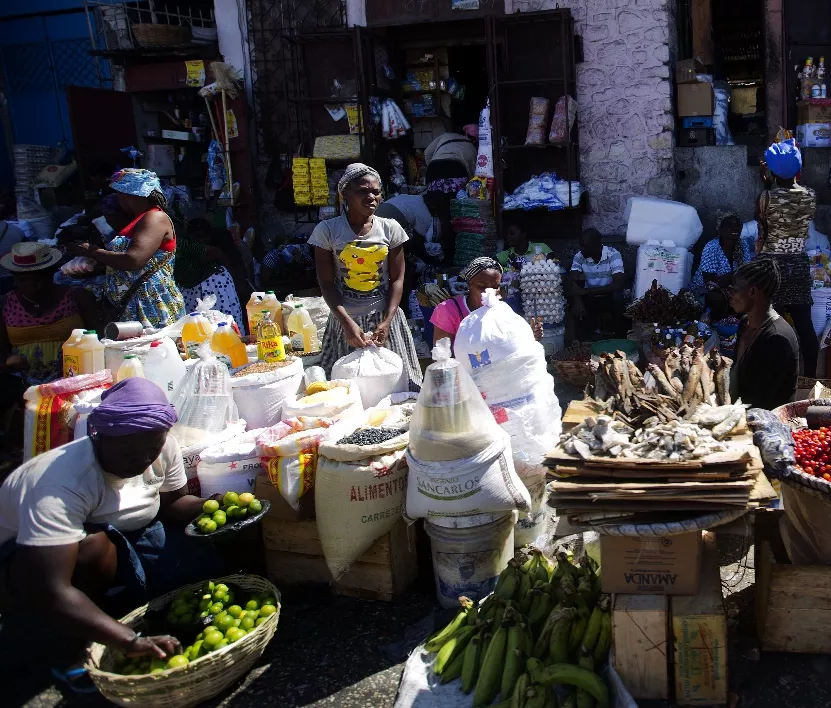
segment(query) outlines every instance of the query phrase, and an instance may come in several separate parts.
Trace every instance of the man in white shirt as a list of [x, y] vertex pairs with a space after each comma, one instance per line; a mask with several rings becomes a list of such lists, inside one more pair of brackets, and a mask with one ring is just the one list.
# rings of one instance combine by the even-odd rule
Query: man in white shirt
[[[134, 547], [144, 530], [158, 525], [156, 517], [172, 527], [185, 525], [201, 513], [203, 500], [187, 493], [187, 481], [179, 444], [167, 433], [178, 418], [162, 390], [144, 378], [128, 378], [103, 393], [101, 405], [88, 418], [89, 436], [54, 449], [25, 463], [10, 475], [0, 487], [0, 612], [25, 607], [27, 612], [45, 613], [58, 631], [81, 639], [99, 642], [133, 656], [150, 655], [162, 659], [182, 652], [177, 639], [166, 635], [140, 637], [133, 629], [112, 619], [98, 607], [107, 592], [127, 579], [150, 578], [149, 568], [141, 566], [141, 552]], [[165, 532], [157, 528], [153, 543], [142, 538], [155, 564], [164, 565]], [[190, 563], [183, 558], [158, 571], [170, 575]]]
[[580, 249], [574, 257], [571, 269], [569, 293], [571, 297], [572, 314], [575, 320], [575, 337], [582, 341], [590, 340], [599, 328], [607, 326], [602, 320], [609, 320], [615, 337], [625, 337], [626, 328], [623, 316], [624, 306], [622, 294], [625, 284], [625, 278], [622, 258], [620, 252], [613, 248], [602, 244], [602, 235], [595, 229], [587, 229], [581, 234]]

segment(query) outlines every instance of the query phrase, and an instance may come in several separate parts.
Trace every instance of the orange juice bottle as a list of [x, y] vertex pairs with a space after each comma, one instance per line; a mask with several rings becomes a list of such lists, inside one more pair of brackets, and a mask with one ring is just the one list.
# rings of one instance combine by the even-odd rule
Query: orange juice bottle
[[246, 307], [246, 312], [248, 323], [248, 327], [249, 335], [256, 336], [259, 322], [262, 316], [262, 311], [268, 307], [265, 302], [266, 296], [266, 292], [253, 292], [250, 297]]
[[86, 330], [79, 343], [77, 349], [80, 353], [79, 359], [80, 361], [78, 374], [93, 374], [103, 370], [105, 367], [105, 347], [99, 340], [96, 331], [92, 330]]
[[211, 348], [216, 354], [224, 356], [229, 359], [231, 368], [237, 368], [248, 364], [248, 358], [245, 346], [232, 327], [225, 322], [220, 322], [211, 339]]
[[210, 323], [200, 312], [193, 312], [188, 315], [188, 318], [183, 327], [181, 337], [187, 358], [196, 358], [196, 350], [202, 343], [207, 341], [211, 336], [211, 328]]
[[261, 361], [268, 362], [284, 361], [286, 355], [281, 334], [278, 328], [271, 319], [271, 313], [266, 310], [261, 313], [261, 318], [258, 326], [257, 335], [258, 357]]
[[78, 374], [80, 369], [80, 355], [79, 346], [85, 330], [81, 329], [74, 329], [67, 341], [62, 345], [63, 363], [63, 376], [68, 377], [73, 376]]

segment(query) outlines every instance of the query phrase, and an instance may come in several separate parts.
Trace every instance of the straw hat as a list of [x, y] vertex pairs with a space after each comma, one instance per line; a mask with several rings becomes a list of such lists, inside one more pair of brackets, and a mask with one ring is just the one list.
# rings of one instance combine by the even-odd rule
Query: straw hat
[[61, 251], [57, 249], [38, 242], [22, 242], [14, 245], [9, 253], [0, 258], [0, 266], [11, 272], [24, 272], [42, 270], [50, 267], [59, 262], [62, 257]]

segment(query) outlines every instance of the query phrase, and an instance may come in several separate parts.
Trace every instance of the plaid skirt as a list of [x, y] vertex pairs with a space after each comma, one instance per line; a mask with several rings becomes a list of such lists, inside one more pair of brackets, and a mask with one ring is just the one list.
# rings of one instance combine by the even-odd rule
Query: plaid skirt
[[[418, 392], [421, 388], [423, 377], [414, 343], [403, 311], [399, 308], [392, 320], [387, 341], [384, 346], [400, 356], [408, 376], [410, 391]], [[330, 314], [321, 347], [322, 351], [320, 365], [325, 371], [328, 378], [335, 362], [355, 350], [348, 344], [340, 322], [334, 315]], [[383, 319], [384, 313], [380, 311], [366, 316], [353, 316], [353, 320], [365, 332], [372, 332]]]

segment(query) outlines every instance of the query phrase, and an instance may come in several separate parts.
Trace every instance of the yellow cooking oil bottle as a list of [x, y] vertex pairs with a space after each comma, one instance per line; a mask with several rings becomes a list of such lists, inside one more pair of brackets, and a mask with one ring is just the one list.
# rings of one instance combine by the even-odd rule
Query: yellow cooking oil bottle
[[86, 330], [81, 338], [77, 349], [80, 353], [79, 360], [79, 374], [93, 374], [103, 370], [105, 367], [105, 349], [104, 344], [99, 341], [96, 330]]
[[181, 336], [182, 341], [186, 354], [186, 358], [197, 358], [196, 350], [202, 343], [208, 341], [211, 336], [211, 326], [206, 317], [199, 312], [193, 312], [188, 315], [187, 320], [183, 326]]
[[288, 335], [291, 341], [291, 345], [292, 351], [306, 354], [319, 351], [320, 347], [317, 335], [317, 330], [308, 311], [303, 304], [297, 304], [292, 312], [287, 319]]
[[271, 320], [271, 313], [267, 310], [261, 311], [261, 317], [258, 325], [257, 334], [258, 359], [265, 362], [275, 362], [284, 360], [286, 356], [281, 333], [279, 327]]
[[80, 353], [79, 346], [85, 330], [81, 329], [73, 329], [70, 336], [62, 345], [63, 367], [63, 377], [68, 377], [77, 375], [80, 371]]
[[244, 366], [248, 363], [248, 358], [245, 346], [235, 331], [227, 322], [220, 322], [212, 336], [211, 341], [211, 348], [217, 354], [227, 357], [230, 362], [231, 368], [236, 368]]

